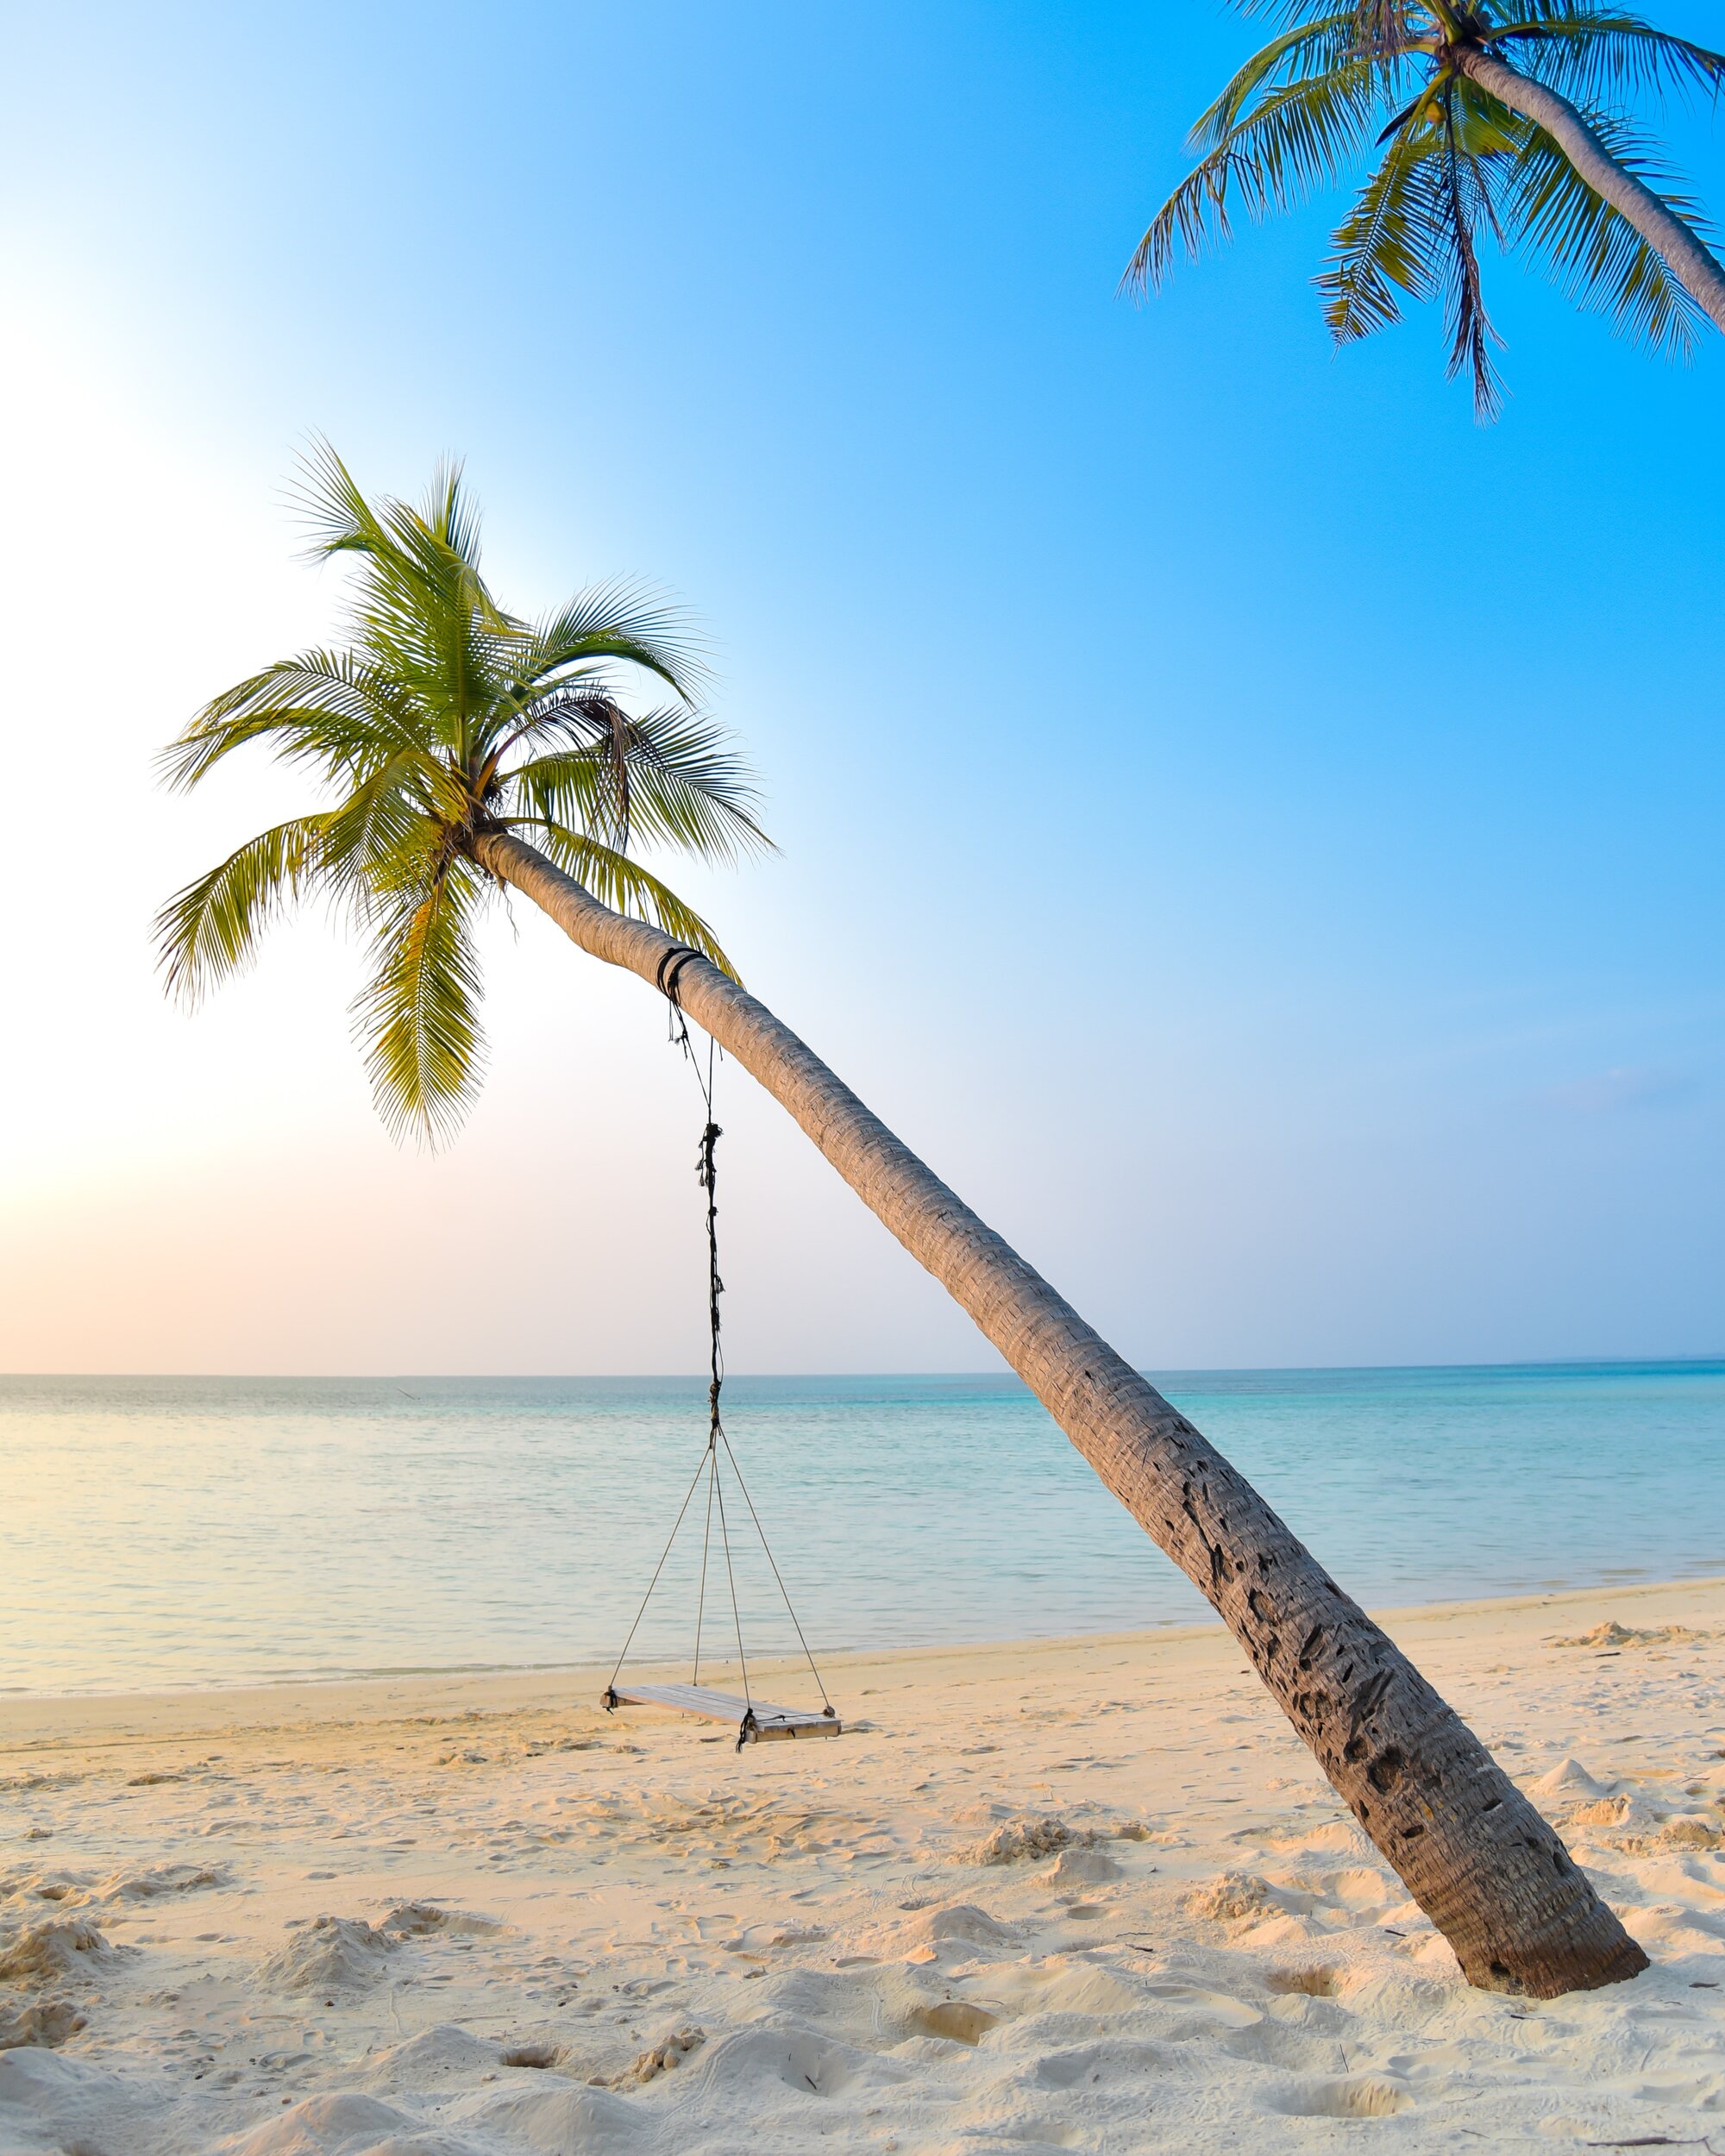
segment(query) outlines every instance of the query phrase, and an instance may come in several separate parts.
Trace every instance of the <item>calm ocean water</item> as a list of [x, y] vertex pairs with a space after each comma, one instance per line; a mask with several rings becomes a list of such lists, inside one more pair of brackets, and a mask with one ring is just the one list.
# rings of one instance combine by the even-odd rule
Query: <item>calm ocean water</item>
[[[602, 1660], [618, 1648], [705, 1442], [704, 1389], [696, 1380], [0, 1379], [0, 1690], [85, 1690]], [[1725, 1363], [1164, 1375], [1162, 1388], [1252, 1477], [1352, 1594], [1377, 1605], [1725, 1570]], [[1007, 1378], [732, 1379], [726, 1424], [806, 1630], [817, 1646], [939, 1642], [1193, 1621], [1209, 1614], [1201, 1600], [1109, 1498], [1034, 1401]], [[645, 1652], [687, 1653], [695, 1623], [701, 1508], [698, 1499], [642, 1630]], [[747, 1645], [765, 1655], [794, 1645], [736, 1496], [728, 1504]], [[708, 1625], [731, 1623], [717, 1555], [708, 1577]]]

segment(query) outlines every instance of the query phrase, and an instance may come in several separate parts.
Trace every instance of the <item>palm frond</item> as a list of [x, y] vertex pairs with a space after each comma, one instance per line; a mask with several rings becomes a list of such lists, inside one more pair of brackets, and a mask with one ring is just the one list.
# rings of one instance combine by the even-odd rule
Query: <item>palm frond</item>
[[469, 722], [496, 694], [525, 629], [498, 606], [479, 571], [476, 520], [464, 505], [458, 467], [447, 466], [439, 473], [423, 512], [389, 496], [368, 504], [328, 442], [317, 440], [303, 459], [296, 498], [317, 536], [314, 553], [358, 556], [348, 610], [359, 649], [373, 663], [394, 674], [434, 721], [441, 745], [464, 751]]
[[353, 899], [360, 914], [373, 920], [392, 910], [404, 893], [424, 890], [440, 872], [447, 856], [447, 831], [467, 813], [467, 803], [457, 775], [439, 761], [406, 752], [349, 790], [337, 805], [324, 813], [320, 864], [331, 883]]
[[[1527, 138], [1515, 160], [1504, 191], [1505, 217], [1527, 253], [1546, 263], [1571, 301], [1608, 315], [1621, 330], [1657, 349], [1690, 356], [1702, 317], [1694, 300], [1661, 257], [1614, 207], [1592, 191], [1544, 131], [1527, 122]], [[1633, 172], [1693, 229], [1705, 235], [1707, 229], [1697, 204], [1672, 188], [1672, 179], [1626, 122], [1594, 116], [1590, 123], [1616, 161]]]
[[584, 834], [547, 819], [517, 819], [537, 830], [544, 850], [598, 899], [615, 911], [649, 921], [671, 937], [699, 951], [733, 979], [739, 978], [709, 924], [662, 881], [622, 853]]
[[1382, 60], [1397, 59], [1407, 53], [1430, 49], [1433, 28], [1429, 10], [1422, 7], [1416, 22], [1405, 0], [1354, 0], [1355, 35], [1360, 48]]
[[460, 493], [459, 472], [450, 469], [423, 511], [387, 497], [381, 505], [380, 520], [387, 536], [385, 545], [368, 549], [365, 586], [367, 605], [391, 636], [398, 633], [402, 602], [407, 603], [406, 622], [418, 642], [445, 617], [459, 624], [474, 624], [507, 636], [521, 630], [497, 606], [478, 568], [477, 522], [467, 511]]
[[1421, 300], [1431, 298], [1435, 283], [1430, 249], [1432, 206], [1426, 168], [1431, 151], [1414, 139], [1411, 121], [1388, 151], [1357, 198], [1352, 210], [1333, 235], [1333, 252], [1316, 283], [1323, 297], [1325, 320], [1338, 345], [1354, 342], [1401, 321], [1400, 293]]
[[714, 861], [728, 861], [772, 846], [755, 818], [757, 793], [728, 732], [700, 714], [674, 706], [634, 718], [618, 713], [618, 724], [603, 736], [570, 749], [535, 756], [506, 775], [535, 812], [561, 824], [578, 826], [624, 851], [632, 835], [647, 844], [678, 847]]
[[1500, 406], [1502, 391], [1490, 348], [1497, 341], [1484, 305], [1477, 238], [1481, 226], [1502, 241], [1502, 224], [1494, 199], [1508, 143], [1500, 113], [1467, 83], [1452, 82], [1403, 114], [1402, 126], [1333, 239], [1333, 253], [1319, 281], [1329, 326], [1339, 344], [1356, 341], [1401, 319], [1400, 297], [1444, 299], [1451, 341], [1449, 373], [1471, 374], [1478, 416], [1490, 418]]
[[423, 729], [415, 704], [397, 679], [353, 654], [313, 650], [266, 667], [211, 699], [157, 759], [164, 781], [177, 791], [191, 789], [223, 758], [251, 741], [273, 736], [277, 753], [290, 761], [311, 762], [329, 774], [361, 771], [422, 739]]
[[1687, 350], [1703, 315], [1663, 257], [1588, 188], [1543, 132], [1479, 88], [1473, 69], [1492, 53], [1573, 103], [1618, 166], [1641, 181], [1705, 248], [1705, 229], [1696, 204], [1628, 127], [1619, 109], [1630, 94], [1725, 94], [1725, 53], [1664, 31], [1615, 0], [1230, 0], [1235, 12], [1273, 25], [1268, 41], [1236, 70], [1191, 131], [1206, 152], [1147, 227], [1121, 282], [1136, 297], [1163, 281], [1179, 254], [1192, 259], [1228, 237], [1241, 207], [1255, 219], [1295, 205], [1373, 146], [1384, 154], [1361, 182], [1317, 283], [1333, 336], [1349, 343], [1399, 320], [1408, 298], [1443, 299], [1450, 335], [1449, 373], [1470, 375], [1479, 417], [1500, 409], [1502, 389], [1492, 356], [1498, 340], [1485, 307], [1480, 256], [1484, 237], [1519, 246], [1553, 271], [1572, 299], [1610, 315], [1620, 328], [1659, 348]]
[[314, 813], [292, 818], [253, 837], [204, 876], [183, 888], [160, 911], [154, 925], [166, 992], [191, 1007], [208, 991], [252, 962], [262, 929], [293, 906], [319, 868], [324, 818]]
[[1465, 371], [1471, 380], [1476, 417], [1484, 422], [1495, 417], [1502, 404], [1502, 385], [1490, 356], [1490, 346], [1501, 343], [1485, 307], [1477, 246], [1477, 228], [1484, 222], [1502, 239], [1484, 166], [1466, 146], [1458, 124], [1457, 108], [1470, 103], [1466, 85], [1458, 85], [1446, 104], [1441, 144], [1435, 160], [1438, 207], [1433, 223], [1433, 239], [1440, 244], [1446, 309], [1452, 343], [1448, 371], [1452, 378]]
[[1298, 20], [1246, 60], [1194, 124], [1188, 137], [1192, 146], [1221, 144], [1239, 124], [1250, 103], [1262, 92], [1283, 87], [1312, 73], [1329, 74], [1357, 55], [1357, 22], [1352, 6], [1326, 12], [1315, 20]]
[[684, 615], [649, 586], [627, 580], [618, 580], [586, 588], [523, 639], [516, 657], [522, 688], [543, 690], [573, 667], [590, 667], [607, 661], [622, 661], [656, 675], [687, 702], [706, 675], [705, 658]]
[[480, 520], [477, 506], [469, 501], [463, 486], [463, 465], [460, 460], [444, 459], [435, 471], [418, 519], [440, 543], [476, 570], [479, 562]]
[[1320, 185], [1338, 179], [1348, 158], [1371, 142], [1377, 105], [1378, 73], [1371, 60], [1356, 59], [1323, 76], [1301, 81], [1272, 92], [1207, 156], [1161, 208], [1143, 236], [1122, 279], [1122, 288], [1139, 296], [1164, 279], [1178, 247], [1196, 260], [1210, 237], [1224, 240], [1231, 234], [1229, 193], [1235, 192], [1254, 219], [1291, 207]]
[[467, 918], [480, 894], [478, 881], [458, 862], [426, 890], [406, 893], [378, 925], [376, 971], [353, 1006], [355, 1034], [363, 1050], [379, 1113], [391, 1131], [434, 1146], [452, 1135], [482, 1082], [486, 1055], [477, 1012], [483, 988]]
[[[570, 732], [581, 746], [557, 759], [535, 759], [517, 781], [543, 812], [562, 823], [578, 822], [589, 833], [624, 853], [629, 849], [632, 803], [628, 749], [631, 720], [621, 706], [608, 693], [585, 692], [552, 699], [559, 709], [560, 730]], [[551, 766], [561, 767], [565, 775], [561, 785], [552, 774]]]
[[1576, 101], [1590, 104], [1640, 92], [1717, 95], [1725, 86], [1725, 55], [1656, 28], [1637, 15], [1585, 0], [1500, 0], [1497, 19], [1487, 34], [1488, 43], [1505, 47], [1520, 68]]
[[[1345, 9], [1327, 11], [1345, 15], [1350, 24], [1353, 48], [1363, 54], [1394, 60], [1410, 51], [1429, 50], [1434, 41], [1431, 9], [1421, 0], [1352, 0]], [[1249, 18], [1265, 18], [1294, 26], [1310, 19], [1314, 0], [1228, 0], [1235, 12]]]
[[632, 825], [643, 842], [687, 850], [710, 861], [731, 862], [753, 852], [773, 849], [756, 818], [760, 793], [731, 732], [704, 713], [678, 705], [652, 710], [630, 718], [624, 744], [624, 767], [630, 786]]
[[287, 498], [311, 536], [307, 552], [314, 561], [347, 551], [370, 552], [387, 544], [387, 536], [379, 516], [326, 436], [314, 433], [298, 459], [297, 475], [286, 489]]

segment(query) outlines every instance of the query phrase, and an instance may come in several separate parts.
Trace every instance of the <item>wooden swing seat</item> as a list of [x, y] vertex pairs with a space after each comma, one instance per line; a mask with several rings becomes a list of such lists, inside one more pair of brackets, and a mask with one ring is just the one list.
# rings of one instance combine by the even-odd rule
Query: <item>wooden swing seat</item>
[[757, 1701], [752, 1704], [743, 1697], [693, 1684], [631, 1684], [612, 1685], [602, 1697], [607, 1712], [618, 1706], [635, 1705], [660, 1707], [729, 1724], [738, 1730], [738, 1743], [840, 1734], [843, 1725], [835, 1714], [781, 1708]]

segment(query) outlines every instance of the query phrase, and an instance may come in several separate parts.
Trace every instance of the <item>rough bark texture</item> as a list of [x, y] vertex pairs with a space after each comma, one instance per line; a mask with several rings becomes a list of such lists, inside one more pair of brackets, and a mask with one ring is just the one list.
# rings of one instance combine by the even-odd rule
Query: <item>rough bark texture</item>
[[1634, 174], [1619, 165], [1576, 107], [1555, 91], [1486, 53], [1461, 47], [1455, 54], [1457, 66], [1498, 102], [1546, 130], [1587, 185], [1620, 212], [1659, 255], [1716, 326], [1725, 331], [1725, 270], [1692, 229]]
[[480, 862], [535, 902], [588, 954], [630, 970], [671, 996], [785, 1107], [864, 1202], [975, 1319], [1113, 1492], [1220, 1614], [1355, 1816], [1449, 1943], [1474, 1984], [1545, 1997], [1631, 1977], [1648, 1965], [1545, 1821], [1505, 1776], [1477, 1739], [1226, 1461], [863, 1106], [798, 1037], [737, 984], [650, 926], [613, 914], [536, 850], [509, 836], [486, 835], [474, 846]]

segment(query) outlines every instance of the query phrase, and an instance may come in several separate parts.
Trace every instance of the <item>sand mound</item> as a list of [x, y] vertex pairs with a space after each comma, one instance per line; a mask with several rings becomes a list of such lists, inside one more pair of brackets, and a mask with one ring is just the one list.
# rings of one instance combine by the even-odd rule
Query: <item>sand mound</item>
[[16, 2156], [129, 2156], [147, 2144], [141, 2115], [150, 2108], [126, 2080], [88, 2063], [47, 2048], [19, 2048], [0, 2053], [0, 2149]]
[[61, 1905], [78, 1906], [95, 1899], [87, 1875], [68, 1871], [21, 1870], [0, 1876], [0, 1900], [22, 1902], [45, 1901]]
[[108, 1940], [91, 1924], [76, 1920], [60, 1919], [25, 1927], [0, 1942], [0, 1981], [25, 1985], [44, 1984], [71, 1977], [89, 1976], [92, 1958], [110, 1952]]
[[1604, 1797], [1575, 1805], [1562, 1815], [1562, 1823], [1568, 1827], [1612, 1828], [1623, 1827], [1631, 1817], [1633, 1801], [1628, 1795]]
[[1087, 1842], [1095, 1839], [1090, 1833], [1075, 1829], [1057, 1815], [1019, 1814], [1003, 1821], [979, 1841], [960, 1853], [954, 1860], [987, 1865], [1038, 1860], [1054, 1854], [1075, 1844]]
[[232, 2156], [360, 2156], [360, 2152], [373, 2152], [404, 2133], [412, 2134], [418, 2123], [392, 2106], [366, 2095], [345, 2092], [313, 2096], [284, 2111], [281, 2115], [227, 2146]]
[[1657, 1841], [1661, 1847], [1682, 1850], [1711, 1850], [1718, 1848], [1725, 1839], [1716, 1824], [1702, 1814], [1686, 1814], [1675, 1816], [1664, 1822], [1657, 1830]]
[[913, 1913], [905, 1931], [911, 1938], [933, 1944], [957, 1940], [972, 1945], [1010, 1947], [1014, 1939], [1011, 1929], [974, 1904], [957, 1902]]
[[1570, 1756], [1527, 1785], [1527, 1793], [1539, 1804], [1601, 1800], [1609, 1796], [1610, 1785], [1598, 1782], [1578, 1759]]
[[678, 2029], [646, 2048], [622, 2071], [605, 2079], [603, 2084], [620, 2090], [643, 2086], [663, 2073], [675, 2069], [706, 2043], [706, 2031], [699, 2027], [688, 2026]]
[[85, 2018], [65, 2000], [34, 2002], [12, 2013], [0, 2007], [0, 2051], [26, 2046], [56, 2047], [85, 2026]]
[[1122, 1866], [1100, 1848], [1079, 1846], [1063, 1849], [1047, 1876], [1051, 1885], [1093, 1885], [1117, 1880], [1125, 1876]]
[[376, 1979], [385, 1958], [397, 1948], [396, 1940], [361, 1921], [323, 1915], [302, 1929], [257, 1966], [252, 1981], [260, 1991], [297, 1994], [331, 1993], [363, 1988]]
[[1229, 1871], [1187, 1892], [1181, 1905], [1190, 1914], [1209, 1921], [1229, 1923], [1261, 1918], [1280, 1910], [1283, 1904], [1268, 1882], [1257, 1874]]
[[[486, 2092], [455, 2107], [449, 2122], [478, 2147], [519, 2147], [543, 2152], [580, 2152], [580, 2156], [609, 2156], [609, 2152], [637, 2146], [650, 2131], [649, 2122], [626, 2098], [601, 2088], [542, 2084], [499, 2094]], [[746, 2147], [750, 2137], [745, 2129], [740, 2133], [739, 2146]]]
[[1628, 1647], [1704, 1640], [1713, 1636], [1705, 1632], [1675, 1625], [1641, 1629], [1629, 1628], [1614, 1620], [1606, 1620], [1581, 1635], [1553, 1638], [1550, 1643], [1556, 1647], [1617, 1651]]
[[930, 1959], [943, 1946], [957, 1944], [973, 1948], [1013, 1951], [1016, 1934], [981, 1908], [967, 1902], [953, 1902], [913, 1911], [900, 1920], [857, 1933], [853, 1942], [857, 1951], [869, 1957]]
[[867, 2089], [903, 2084], [904, 2068], [873, 2050], [837, 2038], [791, 2017], [774, 2017], [728, 2034], [707, 2047], [687, 2076], [688, 2093], [718, 2101], [737, 2117], [770, 2106], [782, 2115], [787, 2095], [794, 2115], [810, 2116], [820, 2105]]
[[499, 2046], [458, 2028], [439, 2023], [367, 2059], [363, 2078], [368, 2086], [380, 2091], [434, 2090], [492, 2073], [506, 2060]]

